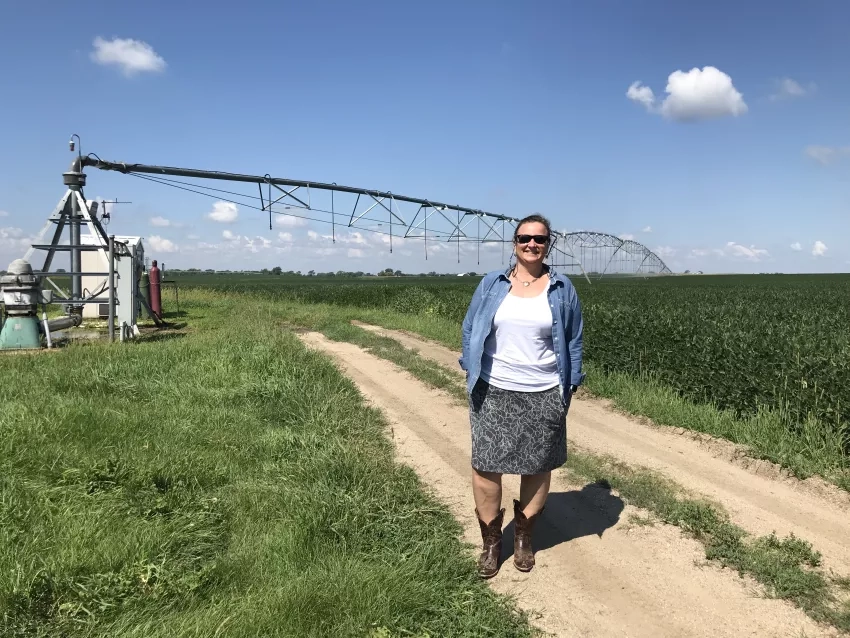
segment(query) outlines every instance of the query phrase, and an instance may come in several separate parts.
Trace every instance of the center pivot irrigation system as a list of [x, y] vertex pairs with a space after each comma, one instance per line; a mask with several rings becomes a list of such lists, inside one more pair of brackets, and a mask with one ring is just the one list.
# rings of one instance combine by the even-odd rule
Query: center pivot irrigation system
[[[337, 235], [337, 228], [364, 230], [379, 235], [392, 253], [395, 245], [414, 239], [422, 240], [425, 260], [431, 252], [457, 251], [458, 264], [462, 253], [476, 252], [480, 264], [481, 248], [508, 251], [518, 218], [457, 205], [381, 191], [326, 183], [215, 171], [106, 161], [91, 154], [80, 159], [81, 165], [121, 173], [267, 213], [269, 217], [269, 230], [273, 230], [273, 215], [289, 218], [281, 225], [292, 226], [309, 221], [330, 225], [331, 234], [324, 237], [335, 243], [339, 240], [356, 248], [356, 244], [368, 244], [360, 235]], [[549, 257], [552, 265], [587, 278], [609, 274], [654, 275], [672, 273], [664, 261], [641, 243], [600, 232], [582, 230], [575, 232], [554, 231]], [[252, 184], [258, 186], [255, 194], [215, 188], [196, 181], [177, 180], [173, 177]]]
[[[97, 303], [108, 307], [110, 340], [118, 329], [122, 340], [138, 334], [137, 317], [144, 310], [159, 325], [163, 324], [138, 288], [145, 276], [144, 250], [137, 238], [108, 236], [102, 222], [110, 217], [105, 207], [98, 212], [98, 202], [87, 202], [82, 189], [86, 182], [85, 167], [113, 171], [215, 199], [219, 202], [268, 213], [269, 230], [273, 230], [276, 215], [280, 243], [293, 242], [290, 230], [312, 222], [330, 226], [330, 235], [309, 231], [312, 241], [325, 241], [347, 247], [351, 256], [362, 256], [364, 250], [378, 246], [393, 250], [397, 245], [407, 254], [412, 240], [421, 240], [425, 259], [434, 254], [475, 257], [480, 265], [483, 252], [492, 259], [500, 251], [503, 264], [510, 255], [512, 238], [519, 218], [441, 202], [368, 189], [284, 178], [101, 160], [94, 152], [84, 156], [80, 151], [63, 178], [67, 191], [22, 260], [16, 260], [2, 282], [7, 317], [14, 319], [15, 338], [7, 320], [0, 335], [0, 347], [26, 347], [36, 339], [34, 331], [44, 330], [49, 343], [50, 325], [45, 316], [43, 326], [38, 328], [37, 304], [62, 303], [69, 318], [53, 320], [58, 329], [80, 325], [83, 305]], [[639, 242], [596, 231], [553, 232], [548, 262], [563, 272], [590, 278], [613, 274], [642, 276], [672, 273], [661, 258]], [[107, 272], [85, 272], [81, 254], [93, 250], [108, 267]], [[70, 271], [50, 271], [56, 251], [70, 252]], [[250, 185], [248, 193], [209, 186], [210, 181]], [[30, 264], [34, 251], [47, 251], [41, 270], [33, 270]], [[83, 287], [84, 278], [101, 277], [95, 291]], [[67, 293], [53, 279], [59, 277], [69, 278], [71, 286]], [[71, 233], [67, 244], [61, 238], [66, 226]], [[87, 225], [91, 237], [81, 235], [81, 225]], [[42, 279], [54, 290], [41, 291]], [[45, 242], [50, 228], [54, 229], [50, 242]], [[260, 237], [263, 246], [275, 243]]]

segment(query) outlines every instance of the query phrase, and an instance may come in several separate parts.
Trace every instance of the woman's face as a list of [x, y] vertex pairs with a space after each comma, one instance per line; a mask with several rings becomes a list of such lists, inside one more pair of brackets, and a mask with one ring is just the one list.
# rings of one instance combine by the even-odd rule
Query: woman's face
[[543, 261], [549, 247], [549, 235], [545, 225], [539, 222], [527, 222], [519, 227], [515, 240], [515, 252], [518, 260], [522, 261], [527, 265], [535, 265]]

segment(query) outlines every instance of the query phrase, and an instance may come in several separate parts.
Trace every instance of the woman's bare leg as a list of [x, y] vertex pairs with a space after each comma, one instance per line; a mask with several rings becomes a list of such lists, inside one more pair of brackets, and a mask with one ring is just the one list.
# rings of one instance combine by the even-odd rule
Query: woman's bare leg
[[521, 477], [520, 498], [520, 505], [525, 515], [529, 518], [542, 510], [548, 496], [551, 480], [551, 471], [533, 475], [524, 475]]
[[502, 492], [502, 474], [491, 472], [481, 472], [473, 468], [472, 478], [473, 494], [476, 507], [479, 513], [480, 518], [486, 523], [491, 522], [498, 514], [501, 508]]

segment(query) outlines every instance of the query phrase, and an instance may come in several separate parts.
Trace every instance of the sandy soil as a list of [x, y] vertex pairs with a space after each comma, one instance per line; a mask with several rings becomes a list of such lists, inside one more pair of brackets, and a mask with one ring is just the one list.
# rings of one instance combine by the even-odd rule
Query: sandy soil
[[[556, 475], [544, 515], [536, 531], [537, 567], [526, 575], [514, 569], [510, 558], [513, 533], [512, 517], [506, 513], [504, 564], [499, 574], [489, 582], [495, 590], [513, 596], [521, 608], [531, 611], [534, 624], [555, 636], [678, 636], [835, 636], [837, 632], [817, 625], [789, 603], [763, 598], [758, 584], [705, 562], [702, 546], [669, 525], [634, 525], [631, 514], [645, 515], [600, 486], [573, 484]], [[838, 536], [846, 537], [850, 525], [832, 505], [813, 503], [779, 483], [758, 483], [758, 477], [712, 456], [690, 440], [671, 434], [664, 440], [656, 429], [627, 419], [589, 402], [575, 402], [569, 418], [570, 440], [590, 450], [611, 453], [625, 461], [657, 468], [693, 489], [701, 487], [737, 513], [736, 506], [756, 531], [794, 529], [802, 535], [812, 526], [820, 533], [809, 538], [817, 545], [820, 539], [832, 549], [830, 560], [844, 562], [847, 553]], [[478, 547], [480, 540], [470, 485], [468, 412], [445, 393], [431, 389], [390, 363], [368, 354], [352, 344], [332, 342], [315, 332], [300, 335], [307, 345], [330, 355], [357, 385], [368, 402], [386, 414], [400, 461], [410, 465], [464, 526], [466, 540]], [[420, 353], [456, 367], [457, 354], [418, 342]], [[518, 477], [505, 477], [504, 503], [507, 508], [518, 493]]]
[[[691, 491], [721, 503], [737, 524], [754, 534], [762, 535], [774, 532], [782, 536], [793, 533], [811, 542], [824, 556], [824, 565], [843, 575], [850, 575], [850, 494], [838, 488], [822, 485], [817, 481], [801, 481], [783, 476], [771, 463], [748, 460], [732, 444], [703, 435], [690, 435], [683, 430], [654, 425], [611, 410], [606, 402], [582, 398], [572, 403], [568, 420], [568, 440], [580, 447], [597, 454], [609, 454], [622, 461], [656, 470]], [[362, 327], [389, 337], [452, 370], [461, 372], [457, 362], [458, 352], [399, 331], [358, 324]]]

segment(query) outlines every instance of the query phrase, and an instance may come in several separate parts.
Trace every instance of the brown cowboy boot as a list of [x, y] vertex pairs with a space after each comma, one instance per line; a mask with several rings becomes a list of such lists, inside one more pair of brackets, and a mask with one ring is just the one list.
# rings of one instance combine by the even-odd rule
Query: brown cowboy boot
[[482, 535], [483, 543], [483, 550], [478, 559], [478, 573], [483, 578], [490, 578], [496, 575], [499, 570], [499, 562], [502, 544], [502, 525], [505, 508], [501, 509], [498, 514], [489, 524], [484, 522], [481, 518], [476, 507], [475, 512], [478, 520]]
[[532, 533], [535, 522], [543, 511], [544, 507], [537, 513], [527, 518], [521, 509], [519, 500], [514, 500], [515, 531], [514, 540], [514, 564], [517, 569], [523, 572], [528, 572], [534, 567], [535, 561], [532, 544]]

